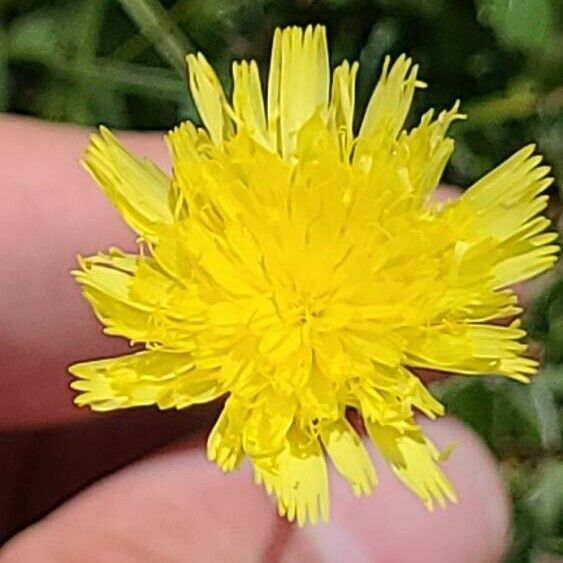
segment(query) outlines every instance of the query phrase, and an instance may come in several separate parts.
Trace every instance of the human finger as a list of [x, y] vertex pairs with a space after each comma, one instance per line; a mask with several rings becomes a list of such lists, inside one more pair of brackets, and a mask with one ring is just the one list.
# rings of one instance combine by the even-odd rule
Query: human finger
[[[114, 561], [118, 563], [133, 561], [270, 561], [272, 546], [284, 525], [275, 515], [274, 508], [260, 489], [253, 484], [247, 467], [236, 474], [223, 475], [196, 450], [170, 452], [134, 465], [101, 482], [16, 538], [6, 547], [3, 562], [12, 563], [37, 560], [37, 554], [42, 554], [42, 562], [59, 561], [62, 553], [67, 561]], [[459, 503], [429, 514], [380, 462], [380, 483], [372, 497], [356, 499], [341, 480], [331, 475], [332, 517], [330, 523], [299, 529], [292, 527], [284, 545], [277, 548], [276, 557], [283, 562], [337, 563], [351, 561], [358, 563], [493, 563], [499, 561], [507, 544], [509, 516], [508, 503], [494, 462], [485, 447], [470, 431], [450, 418], [425, 424], [427, 433], [440, 447], [456, 441], [458, 446], [443, 468], [456, 487]]]

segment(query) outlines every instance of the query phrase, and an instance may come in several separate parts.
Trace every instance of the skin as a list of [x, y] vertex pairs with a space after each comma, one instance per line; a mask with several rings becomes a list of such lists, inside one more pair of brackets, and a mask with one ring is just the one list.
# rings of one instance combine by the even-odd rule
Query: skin
[[[457, 448], [443, 468], [456, 487], [460, 502], [431, 514], [399, 483], [369, 444], [381, 479], [372, 497], [356, 500], [344, 481], [331, 471], [331, 523], [299, 529], [276, 517], [273, 502], [253, 483], [249, 467], [227, 476], [206, 460], [199, 440], [180, 443], [127, 466], [90, 486], [8, 542], [0, 553], [0, 561], [10, 563], [35, 561], [48, 562], [240, 561], [422, 563], [491, 563], [500, 561], [508, 539], [509, 505], [493, 459], [477, 437], [455, 420], [445, 418], [435, 422], [421, 421], [427, 432], [440, 447], [456, 442]], [[79, 424], [97, 424], [103, 416], [73, 406], [66, 366], [74, 361], [126, 352], [129, 346], [119, 339], [105, 337], [68, 272], [76, 265], [76, 253], [87, 255], [114, 245], [134, 251], [134, 238], [109, 203], [77, 163], [87, 143], [88, 131], [76, 127], [51, 124], [3, 115], [0, 119], [0, 168], [5, 194], [0, 210], [3, 263], [0, 273], [0, 335], [2, 360], [0, 429], [7, 433], [33, 428], [67, 428]], [[168, 170], [167, 154], [159, 134], [124, 133], [119, 136], [130, 149], [152, 158]], [[18, 471], [18, 457], [7, 460]]]

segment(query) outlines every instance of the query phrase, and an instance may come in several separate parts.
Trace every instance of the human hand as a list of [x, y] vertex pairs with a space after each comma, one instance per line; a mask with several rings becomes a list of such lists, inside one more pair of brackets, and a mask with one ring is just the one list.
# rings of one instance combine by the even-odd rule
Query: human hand
[[[392, 475], [383, 463], [379, 463], [380, 482], [372, 498], [356, 499], [341, 480], [332, 481], [332, 522], [297, 530], [276, 517], [274, 504], [253, 484], [247, 467], [226, 477], [204, 458], [203, 449], [180, 446], [129, 466], [84, 491], [44, 519], [15, 537], [0, 554], [1, 562], [56, 561], [312, 561], [371, 561], [383, 563], [490, 563], [499, 561], [507, 540], [508, 505], [494, 462], [484, 447], [472, 433], [450, 418], [422, 424], [440, 448], [453, 442], [459, 445], [443, 467], [458, 492], [459, 503], [431, 514]], [[0, 163], [5, 191], [10, 194], [3, 206], [4, 267], [0, 282], [0, 312], [2, 316], [3, 373], [0, 384], [4, 405], [0, 414], [0, 429], [75, 423], [94, 414], [73, 408], [65, 368], [72, 360], [119, 354], [128, 348], [121, 340], [105, 338], [68, 273], [75, 265], [76, 253], [87, 254], [112, 245], [134, 248], [134, 238], [77, 164], [88, 135], [81, 129], [6, 117], [0, 119]], [[165, 164], [165, 146], [156, 134], [125, 134], [121, 137], [130, 148]]]

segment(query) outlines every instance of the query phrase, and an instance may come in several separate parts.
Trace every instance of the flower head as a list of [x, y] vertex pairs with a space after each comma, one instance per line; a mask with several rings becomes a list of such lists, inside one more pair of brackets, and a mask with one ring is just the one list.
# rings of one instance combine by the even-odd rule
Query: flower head
[[423, 86], [410, 59], [400, 56], [393, 64], [387, 59], [358, 131], [353, 129], [356, 64], [343, 63], [331, 75], [324, 27], [275, 31], [265, 104], [256, 63], [247, 61], [233, 63], [233, 92], [230, 101], [203, 55], [188, 56], [190, 87], [204, 127], [185, 122], [166, 136], [173, 162], [172, 178], [147, 161], [129, 154], [106, 128], [93, 138], [85, 159], [87, 168], [140, 239], [141, 252], [132, 255], [115, 249], [82, 260], [75, 275], [107, 332], [145, 346], [140, 353], [72, 365], [77, 404], [101, 411], [144, 405], [178, 409], [226, 396], [225, 406], [208, 440], [208, 456], [227, 472], [249, 457], [258, 481], [277, 496], [280, 513], [301, 523], [328, 516], [327, 456], [359, 495], [369, 493], [377, 482], [373, 464], [346, 413], [358, 411], [372, 441], [397, 474], [430, 508], [456, 496], [438, 465], [441, 455], [412, 418], [417, 411], [434, 418], [444, 410], [412, 371], [416, 367], [474, 375], [497, 374], [525, 382], [537, 364], [524, 356], [523, 332], [516, 321], [506, 327], [492, 322], [520, 313], [511, 284], [540, 273], [554, 264], [557, 247], [543, 215], [548, 170], [527, 146], [477, 182], [456, 201], [438, 205], [430, 199], [454, 146], [446, 130], [459, 117], [458, 105], [437, 115], [429, 110], [413, 130], [402, 130], [416, 88]]

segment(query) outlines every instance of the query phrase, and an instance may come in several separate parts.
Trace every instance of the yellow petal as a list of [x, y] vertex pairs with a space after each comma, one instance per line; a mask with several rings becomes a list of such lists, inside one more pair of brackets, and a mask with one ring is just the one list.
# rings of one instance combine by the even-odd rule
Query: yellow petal
[[209, 436], [207, 444], [207, 454], [209, 459], [216, 462], [222, 470], [226, 472], [234, 470], [238, 468], [244, 458], [244, 452], [242, 446], [242, 431], [248, 411], [248, 409], [239, 402], [234, 397], [230, 397], [226, 402], [224, 407], [218, 419]]
[[234, 131], [234, 126], [232, 116], [232, 111], [226, 99], [223, 89], [215, 72], [202, 53], [196, 55], [188, 54], [187, 59], [190, 88], [196, 106], [213, 142], [218, 146], [222, 146], [225, 139], [229, 137]]
[[408, 133], [402, 134], [398, 141], [396, 150], [404, 152], [404, 158], [408, 171], [409, 177], [416, 203], [420, 205], [427, 203], [429, 197], [438, 184], [444, 169], [454, 148], [453, 140], [445, 136], [450, 125], [454, 120], [465, 118], [462, 114], [458, 113], [459, 103], [456, 103], [451, 110], [441, 112], [436, 120], [432, 120], [435, 111], [431, 110], [424, 114], [419, 125]]
[[409, 379], [412, 386], [412, 402], [413, 406], [431, 419], [434, 419], [438, 416], [443, 416], [445, 413], [445, 407], [431, 394], [426, 385], [416, 376], [409, 373], [408, 370], [403, 370], [409, 374]]
[[318, 111], [325, 112], [328, 106], [330, 79], [330, 72], [325, 28], [321, 26], [308, 26], [304, 31], [297, 27], [290, 27], [283, 30], [276, 29], [273, 42], [268, 87], [268, 127], [273, 144], [284, 158], [290, 158], [295, 151], [297, 131]]
[[445, 219], [459, 227], [460, 233], [471, 246], [488, 239], [494, 242], [494, 248], [474, 257], [473, 267], [491, 268], [496, 288], [501, 288], [537, 275], [552, 266], [555, 261], [559, 246], [550, 243], [557, 238], [555, 234], [544, 232], [550, 223], [544, 218], [536, 217], [547, 206], [547, 197], [540, 195], [552, 183], [552, 178], [547, 177], [550, 168], [541, 165], [541, 157], [533, 155], [535, 147], [531, 145], [520, 150], [469, 188], [458, 201], [445, 212]]
[[123, 336], [131, 340], [137, 341], [150, 340], [150, 327], [148, 322], [152, 308], [148, 305], [132, 298], [129, 291], [138, 267], [139, 256], [126, 254], [116, 249], [112, 249], [108, 255], [101, 253], [95, 256], [80, 259], [81, 269], [72, 272], [76, 279], [82, 286], [83, 294], [90, 303], [96, 315], [105, 326], [104, 332], [107, 334]]
[[452, 486], [437, 464], [441, 459], [440, 454], [430, 440], [424, 437], [420, 428], [412, 421], [408, 430], [402, 430], [392, 425], [382, 426], [368, 420], [366, 426], [369, 434], [383, 456], [388, 461], [399, 478], [416, 494], [422, 499], [427, 509], [432, 510], [436, 500], [441, 507], [445, 505], [446, 499], [456, 503], [456, 496]]
[[164, 307], [171, 296], [171, 290], [176, 285], [174, 280], [165, 273], [156, 261], [150, 257], [141, 257], [137, 262], [137, 268], [134, 276], [129, 285], [128, 297], [133, 302], [154, 307]]
[[412, 65], [412, 60], [403, 54], [391, 65], [391, 58], [386, 56], [381, 75], [366, 109], [358, 137], [358, 146], [356, 150], [356, 157], [361, 157], [365, 152], [374, 153], [387, 146], [396, 139], [405, 121], [413, 99], [415, 88], [424, 85], [417, 81], [418, 65]]
[[370, 494], [377, 481], [377, 477], [371, 460], [357, 433], [346, 419], [341, 418], [333, 422], [320, 425], [320, 434], [323, 445], [337, 470], [346, 478], [351, 485], [356, 496], [363, 494]]
[[243, 430], [243, 444], [245, 452], [249, 455], [257, 457], [273, 455], [282, 449], [286, 439], [287, 433], [293, 422], [295, 414], [295, 401], [290, 398], [281, 396], [270, 390], [265, 390], [260, 393], [260, 402], [249, 411]]
[[244, 127], [257, 142], [268, 149], [272, 149], [272, 145], [271, 140], [268, 134], [267, 124], [258, 68], [255, 61], [233, 62], [233, 105], [234, 113], [238, 128]]
[[99, 135], [93, 135], [84, 159], [84, 165], [128, 224], [140, 235], [151, 241], [156, 239], [155, 227], [162, 224], [170, 224], [173, 220], [170, 196], [170, 179], [158, 167], [148, 160], [134, 156], [126, 150], [109, 130], [101, 126]]
[[222, 394], [212, 374], [201, 374], [194, 371], [194, 364], [189, 354], [144, 351], [130, 355], [75, 364], [68, 370], [79, 379], [71, 384], [72, 388], [81, 392], [75, 399], [76, 404], [80, 406], [88, 405], [94, 410], [103, 411], [129, 407], [155, 404], [164, 409], [187, 403], [189, 393], [189, 403], [206, 402]]
[[359, 66], [357, 62], [351, 65], [345, 60], [341, 65], [336, 68], [333, 73], [331, 99], [330, 98], [328, 125], [330, 130], [339, 138], [342, 155], [347, 160], [351, 150], [354, 137], [353, 129], [353, 125], [355, 102], [355, 85], [356, 77]]
[[494, 374], [504, 375], [526, 383], [529, 376], [535, 373], [537, 366], [537, 361], [521, 356], [527, 347], [520, 341], [526, 333], [515, 325], [509, 326], [466, 324], [443, 324], [443, 325], [431, 327], [421, 332], [420, 337], [415, 339], [410, 343], [407, 354], [407, 363], [413, 366], [471, 375]]
[[289, 435], [285, 449], [276, 458], [252, 459], [255, 470], [256, 483], [264, 485], [268, 493], [274, 493], [277, 498], [280, 515], [285, 516], [291, 521], [296, 520], [299, 526], [303, 526], [307, 521], [315, 523], [320, 519], [328, 520], [329, 509], [327, 472], [323, 453], [317, 440], [295, 429]]

